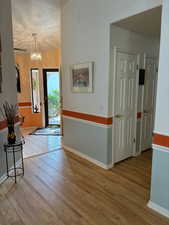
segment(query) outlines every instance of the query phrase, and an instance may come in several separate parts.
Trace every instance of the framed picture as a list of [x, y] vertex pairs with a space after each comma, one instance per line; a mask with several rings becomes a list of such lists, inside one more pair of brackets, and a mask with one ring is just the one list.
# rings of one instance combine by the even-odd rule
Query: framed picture
[[71, 67], [71, 82], [72, 92], [75, 93], [92, 93], [93, 91], [93, 79], [94, 67], [94, 63], [92, 62], [88, 62], [90, 63], [86, 63], [76, 64]]

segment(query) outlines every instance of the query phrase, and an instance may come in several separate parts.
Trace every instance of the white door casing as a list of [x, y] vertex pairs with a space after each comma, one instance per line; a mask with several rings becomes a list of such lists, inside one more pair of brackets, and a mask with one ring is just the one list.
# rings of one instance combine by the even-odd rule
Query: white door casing
[[142, 121], [141, 138], [141, 151], [143, 151], [151, 148], [152, 146], [152, 139], [154, 126], [155, 108], [156, 97], [157, 85], [157, 78], [156, 63], [156, 59], [146, 57], [145, 71], [145, 82], [144, 86], [143, 105]]
[[115, 90], [115, 95], [114, 104], [115, 110], [114, 110], [113, 133], [113, 138], [114, 146], [113, 144], [114, 158], [113, 163], [115, 163], [125, 159], [134, 155], [135, 155], [136, 143], [136, 132], [137, 110], [138, 84], [138, 63], [139, 57], [135, 54], [125, 53], [118, 51], [116, 53], [116, 73], [115, 86], [114, 84]]

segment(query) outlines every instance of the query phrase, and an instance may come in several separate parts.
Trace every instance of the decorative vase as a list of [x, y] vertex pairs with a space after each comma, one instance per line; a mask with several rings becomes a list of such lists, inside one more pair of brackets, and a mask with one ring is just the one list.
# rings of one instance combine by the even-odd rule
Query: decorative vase
[[8, 123], [8, 144], [15, 144], [16, 140], [16, 137], [14, 129], [14, 123]]

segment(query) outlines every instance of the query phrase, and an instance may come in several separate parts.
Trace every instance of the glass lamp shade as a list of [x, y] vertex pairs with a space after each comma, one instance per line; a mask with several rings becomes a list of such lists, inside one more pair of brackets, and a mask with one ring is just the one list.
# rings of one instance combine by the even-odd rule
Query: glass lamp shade
[[41, 60], [42, 58], [42, 56], [40, 52], [32, 52], [31, 55], [31, 59], [34, 60]]
[[39, 50], [39, 47], [37, 39], [37, 34], [35, 33], [32, 34], [33, 39], [33, 43], [31, 44], [33, 44], [31, 54], [30, 53], [31, 60], [36, 60], [37, 61], [42, 59], [42, 56]]

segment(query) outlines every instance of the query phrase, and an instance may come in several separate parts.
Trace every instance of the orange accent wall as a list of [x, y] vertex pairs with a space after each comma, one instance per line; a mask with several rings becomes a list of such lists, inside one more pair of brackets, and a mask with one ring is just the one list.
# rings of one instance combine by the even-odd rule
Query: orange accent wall
[[[43, 78], [42, 69], [45, 68], [59, 68], [60, 64], [60, 50], [59, 48], [47, 51], [42, 51], [42, 60], [40, 61], [31, 61], [30, 56], [30, 54], [17, 54], [15, 57], [16, 64], [18, 64], [20, 69], [21, 92], [22, 93], [18, 93], [18, 102], [20, 113], [25, 117], [25, 121], [23, 125], [23, 127], [33, 127], [31, 126], [42, 127], [43, 125], [43, 117], [42, 113], [37, 113], [39, 114], [32, 113], [31, 103], [32, 101], [32, 96], [30, 76], [30, 72], [31, 68], [38, 68], [40, 72], [40, 86], [42, 87], [43, 83]], [[43, 93], [43, 89], [41, 88], [41, 94]], [[43, 103], [42, 95], [41, 99]]]
[[[6, 128], [7, 126], [7, 121], [5, 120], [1, 121], [0, 122], [0, 130], [2, 130]], [[20, 118], [18, 117], [16, 117], [15, 123], [19, 122], [20, 120]]]
[[17, 106], [21, 107], [32, 106], [32, 103], [30, 102], [21, 102], [17, 104], [19, 105]]
[[101, 124], [107, 125], [111, 125], [113, 121], [112, 117], [108, 118], [94, 115], [87, 114], [76, 112], [65, 110], [63, 110], [62, 113], [62, 115], [68, 116], [80, 119], [89, 121]]
[[22, 116], [24, 116], [24, 122], [22, 126], [23, 128], [30, 127], [37, 127], [41, 128], [42, 126], [42, 114], [40, 113], [34, 113], [32, 112], [32, 108], [19, 108], [19, 111]]
[[[102, 124], [107, 125], [111, 125], [113, 122], [113, 118], [111, 117], [106, 117], [108, 118], [104, 117], [98, 116], [86, 114], [84, 113], [75, 112], [66, 110], [63, 110], [62, 113], [62, 115], [67, 116], [68, 116], [84, 120], [87, 120], [93, 122]], [[142, 116], [142, 113], [140, 112], [137, 113], [137, 117], [139, 120]]]
[[166, 147], [169, 147], [169, 136], [166, 136], [158, 134], [154, 134], [153, 141], [154, 144]]
[[[89, 121], [102, 124], [107, 125], [111, 125], [113, 122], [113, 118], [111, 117], [105, 118], [107, 117], [102, 117], [88, 114], [76, 112], [65, 110], [63, 110], [62, 113], [62, 115], [69, 116], [71, 117], [80, 119]], [[137, 117], [139, 120], [142, 116], [142, 113], [140, 112], [137, 113]]]
[[0, 130], [1, 130], [7, 127], [7, 122], [5, 121], [0, 121]]

